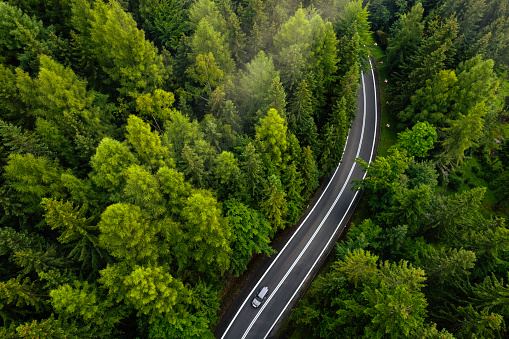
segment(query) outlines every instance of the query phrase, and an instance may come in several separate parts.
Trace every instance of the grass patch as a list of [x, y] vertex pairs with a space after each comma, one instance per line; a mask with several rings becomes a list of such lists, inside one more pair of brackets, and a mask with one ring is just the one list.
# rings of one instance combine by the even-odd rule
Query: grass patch
[[381, 132], [379, 148], [377, 156], [386, 156], [389, 148], [397, 142], [397, 134], [396, 125], [397, 123], [396, 112], [391, 111], [391, 105], [386, 90], [386, 85], [385, 80], [389, 78], [383, 66], [384, 56], [385, 55], [383, 49], [379, 46], [374, 46], [374, 37], [373, 39], [373, 43], [370, 49], [370, 54], [373, 56], [375, 65], [372, 65], [377, 68], [379, 85], [381, 106], [382, 110], [381, 115]]

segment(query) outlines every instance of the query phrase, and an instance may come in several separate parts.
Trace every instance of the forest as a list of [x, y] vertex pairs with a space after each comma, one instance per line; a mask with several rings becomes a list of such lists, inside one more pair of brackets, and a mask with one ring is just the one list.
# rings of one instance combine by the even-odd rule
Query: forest
[[0, 0], [0, 296], [0, 338], [212, 338], [225, 283], [244, 273], [253, 255], [273, 255], [272, 239], [296, 223], [319, 185], [337, 167], [354, 114], [361, 70], [368, 70], [366, 60], [372, 55], [387, 84], [382, 84], [383, 106], [397, 135], [372, 165], [359, 162], [369, 175], [355, 186], [363, 190], [368, 212], [349, 231], [347, 240], [336, 245], [336, 261], [327, 273], [318, 277], [292, 317], [296, 335], [330, 338], [341, 337], [494, 338], [507, 336], [505, 320], [509, 315], [508, 261], [509, 237], [504, 218], [508, 211], [509, 156], [508, 127], [509, 4], [507, 0], [352, 1], [348, 0]]
[[367, 173], [365, 180], [355, 182], [355, 188], [364, 190], [362, 212], [354, 220], [345, 239], [337, 244], [328, 267], [316, 278], [292, 315], [286, 333], [292, 338], [507, 338], [509, 334], [509, 268], [509, 230], [505, 222], [509, 211], [509, 128], [509, 89], [508, 80], [509, 54], [509, 2], [504, 0], [442, 0], [403, 1], [373, 0], [367, 5], [369, 22], [375, 39], [373, 53], [381, 80], [383, 119], [380, 149], [376, 161], [370, 164], [357, 160]]
[[321, 181], [328, 177], [339, 163], [355, 109], [359, 78], [373, 40], [366, 5], [361, 1], [163, 0], [118, 1], [88, 0], [0, 0], [0, 292], [0, 338], [212, 338], [221, 302], [220, 294], [227, 281], [242, 274], [253, 255], [272, 255], [271, 239], [297, 222]]

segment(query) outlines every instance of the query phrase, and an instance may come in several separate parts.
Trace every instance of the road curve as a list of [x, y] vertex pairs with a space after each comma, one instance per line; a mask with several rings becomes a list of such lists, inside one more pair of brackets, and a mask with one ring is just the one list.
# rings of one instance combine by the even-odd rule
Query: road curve
[[[217, 336], [222, 339], [259, 339], [272, 337], [291, 308], [298, 300], [300, 293], [311, 281], [319, 267], [318, 263], [322, 261], [345, 227], [347, 220], [346, 216], [351, 213], [359, 193], [351, 190], [353, 179], [361, 179], [365, 176], [360, 167], [354, 160], [359, 157], [368, 162], [374, 160], [378, 126], [377, 97], [375, 75], [371, 69], [367, 74], [362, 74], [357, 104], [356, 118], [354, 122], [347, 141], [342, 162], [336, 169], [328, 184], [314, 206], [283, 248], [273, 260], [268, 268], [252, 289], [230, 322], [226, 330]], [[268, 286], [269, 294], [265, 302], [257, 309], [251, 307], [251, 301], [262, 286]]]

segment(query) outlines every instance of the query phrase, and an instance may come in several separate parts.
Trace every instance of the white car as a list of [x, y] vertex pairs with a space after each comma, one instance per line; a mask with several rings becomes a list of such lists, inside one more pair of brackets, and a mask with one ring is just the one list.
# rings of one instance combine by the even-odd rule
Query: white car
[[253, 307], [257, 308], [264, 302], [267, 297], [268, 291], [269, 291], [268, 287], [262, 287], [258, 292], [254, 299], [253, 298], [252, 305]]

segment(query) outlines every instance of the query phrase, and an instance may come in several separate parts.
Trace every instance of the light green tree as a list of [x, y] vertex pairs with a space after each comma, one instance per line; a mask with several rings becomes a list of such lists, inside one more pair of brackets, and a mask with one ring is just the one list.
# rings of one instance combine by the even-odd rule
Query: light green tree
[[426, 80], [425, 84], [422, 88], [417, 89], [410, 99], [410, 104], [402, 111], [398, 113], [398, 117], [405, 122], [415, 123], [422, 121], [435, 125], [440, 126], [444, 124], [445, 119], [456, 113], [450, 111], [456, 96], [458, 79], [454, 70], [441, 70], [430, 79]]
[[184, 175], [175, 169], [166, 167], [162, 167], [156, 174], [160, 186], [160, 190], [168, 206], [168, 212], [174, 215], [178, 215], [182, 208], [186, 199], [191, 192], [191, 185], [184, 180]]
[[[121, 96], [136, 99], [140, 94], [150, 92], [161, 86], [167, 77], [167, 71], [163, 64], [162, 59], [153, 43], [146, 41], [144, 31], [137, 29], [137, 24], [130, 15], [124, 11], [119, 3], [115, 1], [106, 4], [101, 1], [96, 1], [91, 13], [92, 17], [88, 27], [83, 28], [82, 34], [90, 34], [86, 37], [90, 42], [90, 52], [94, 55], [103, 71], [108, 77], [108, 82], [112, 82]], [[74, 15], [82, 15], [77, 8], [73, 10]]]
[[286, 135], [287, 131], [287, 127], [284, 120], [275, 109], [270, 109], [264, 118], [260, 118], [259, 123], [256, 127], [256, 135], [260, 140], [264, 152], [267, 156], [270, 163], [277, 168], [283, 167], [284, 154], [287, 148], [287, 140]]
[[265, 104], [274, 79], [280, 74], [275, 69], [272, 58], [268, 56], [261, 50], [246, 67], [246, 72], [243, 72], [240, 77], [240, 88], [239, 94], [241, 99], [238, 104], [242, 112], [246, 112], [243, 118], [244, 125], [248, 128], [252, 124], [256, 123], [261, 116], [257, 113], [259, 111], [264, 113], [265, 111], [260, 111], [265, 108], [266, 108]]
[[146, 119], [152, 118], [153, 120], [158, 119], [163, 121], [167, 120], [172, 119], [175, 111], [176, 110], [171, 107], [175, 101], [173, 93], [165, 91], [161, 89], [156, 89], [151, 93], [146, 93], [139, 96], [136, 100], [136, 108], [140, 115]]
[[247, 269], [247, 264], [251, 259], [254, 253], [270, 255], [276, 252], [269, 247], [270, 239], [269, 235], [272, 233], [272, 227], [264, 215], [257, 211], [247, 206], [235, 199], [230, 199], [225, 202], [226, 215], [229, 219], [230, 225], [232, 229], [232, 242], [231, 247], [233, 251], [231, 259], [231, 265], [230, 269], [235, 275], [239, 275]]
[[199, 271], [208, 273], [213, 275], [218, 272], [223, 273], [229, 268], [230, 260], [231, 248], [229, 247], [231, 238], [231, 228], [228, 223], [228, 219], [222, 216], [221, 207], [217, 200], [212, 195], [210, 191], [200, 190], [191, 194], [187, 199], [181, 213], [183, 220], [184, 238], [187, 243], [187, 247], [188, 251], [185, 255], [190, 259], [187, 265]]
[[374, 338], [383, 338], [387, 337], [394, 338], [400, 338], [408, 335], [413, 330], [423, 325], [426, 314], [426, 310], [427, 302], [422, 292], [416, 293], [410, 290], [404, 284], [393, 287], [388, 286], [386, 283], [382, 282], [379, 288], [373, 289], [367, 286], [362, 295], [370, 302], [371, 306], [366, 309], [364, 312], [372, 317], [372, 321], [365, 329], [365, 335]]
[[214, 28], [213, 24], [209, 22], [206, 17], [201, 19], [191, 40], [191, 47], [192, 51], [189, 55], [192, 61], [197, 60], [198, 55], [208, 56], [211, 52], [217, 64], [218, 68], [229, 74], [234, 70], [234, 63], [230, 53], [228, 44], [225, 40], [225, 36]]
[[[206, 98], [211, 96], [212, 92], [220, 83], [224, 76], [223, 72], [218, 66], [212, 52], [210, 52], [204, 55], [200, 54], [196, 55], [196, 61], [194, 65], [190, 67], [186, 70], [190, 77], [201, 86], [203, 86], [203, 89], [197, 90], [196, 94], [199, 95], [206, 100], [208, 99]], [[201, 96], [202, 93], [206, 93], [207, 97]]]
[[438, 136], [436, 130], [434, 126], [426, 122], [417, 122], [410, 131], [408, 128], [404, 131], [398, 134], [398, 143], [400, 147], [407, 151], [407, 156], [426, 157], [429, 150], [433, 149], [433, 145], [437, 140]]
[[147, 171], [142, 167], [138, 165], [132, 165], [125, 171], [126, 185], [123, 191], [124, 195], [123, 201], [129, 203], [136, 205], [150, 213], [151, 216], [156, 217], [160, 216], [166, 212], [166, 205], [163, 197], [161, 193], [159, 183], [156, 177]]
[[281, 79], [286, 88], [292, 89], [301, 77], [308, 55], [313, 38], [312, 33], [312, 27], [302, 8], [299, 8], [291, 18], [285, 23], [281, 25], [277, 33], [274, 37], [274, 47], [277, 54], [277, 61], [280, 66], [281, 72]]
[[112, 195], [113, 199], [118, 196], [118, 191], [125, 183], [123, 172], [133, 164], [137, 163], [137, 160], [126, 145], [109, 138], [104, 138], [98, 146], [95, 154], [91, 159], [91, 163], [93, 170], [91, 177], [94, 183], [99, 187], [104, 189]]
[[60, 167], [43, 157], [35, 157], [31, 154], [12, 154], [8, 156], [7, 164], [4, 168], [4, 177], [6, 180], [5, 184], [15, 190], [19, 200], [23, 205], [23, 210], [27, 216], [35, 212], [40, 211], [40, 205], [41, 199], [46, 197], [63, 198], [63, 193], [60, 178], [62, 171]]
[[126, 140], [132, 147], [137, 157], [141, 163], [155, 171], [162, 167], [173, 167], [174, 165], [173, 159], [170, 156], [170, 151], [167, 147], [162, 145], [161, 139], [157, 131], [152, 132], [149, 124], [144, 122], [141, 118], [133, 115], [130, 115], [127, 122], [126, 131]]
[[108, 250], [111, 255], [125, 262], [131, 262], [136, 263], [142, 260], [155, 260], [158, 256], [158, 249], [154, 242], [154, 238], [157, 232], [154, 228], [145, 212], [141, 210], [139, 206], [123, 203], [119, 203], [108, 206], [101, 216], [101, 220], [98, 225], [100, 231], [99, 240], [100, 246]]
[[484, 103], [482, 103], [477, 105], [466, 114], [458, 113], [459, 117], [454, 120], [448, 120], [447, 122], [449, 126], [442, 129], [442, 131], [446, 134], [446, 138], [442, 142], [442, 151], [439, 157], [442, 166], [455, 168], [459, 166], [465, 158], [465, 151], [470, 148], [477, 145], [477, 141], [482, 137], [484, 117], [487, 111]]
[[49, 293], [51, 305], [58, 314], [68, 317], [76, 317], [82, 319], [88, 324], [94, 326], [105, 327], [112, 330], [115, 325], [124, 318], [125, 314], [122, 307], [114, 307], [116, 306], [111, 297], [106, 297], [102, 295], [95, 284], [90, 284], [86, 281], [75, 280], [72, 284], [63, 284], [52, 290]]

